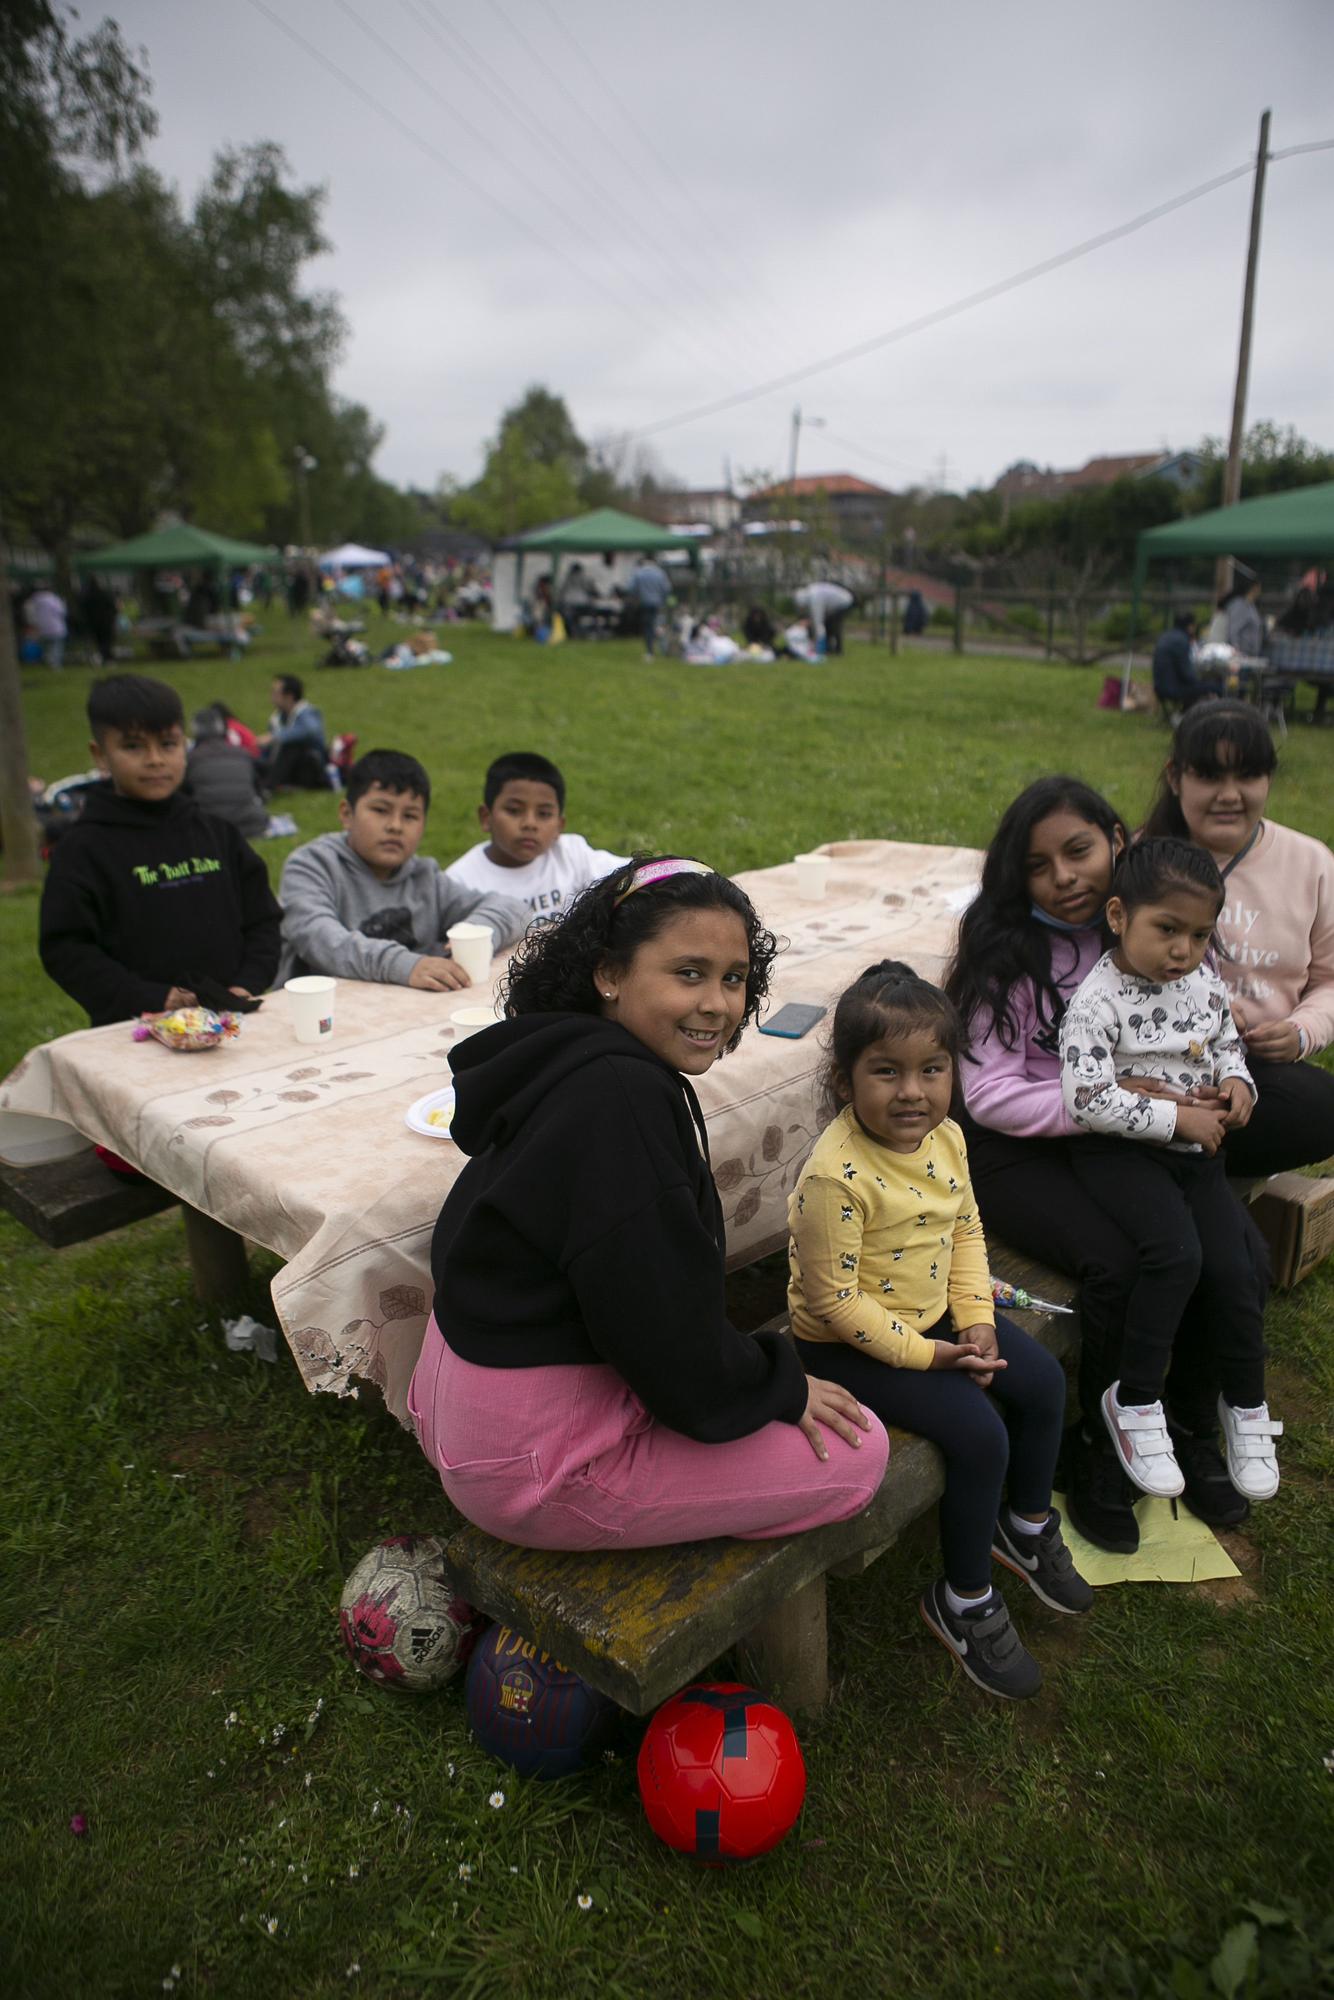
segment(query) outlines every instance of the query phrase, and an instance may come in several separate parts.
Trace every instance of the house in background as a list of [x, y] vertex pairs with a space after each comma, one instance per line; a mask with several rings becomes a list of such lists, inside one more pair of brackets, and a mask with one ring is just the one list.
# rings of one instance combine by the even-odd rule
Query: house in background
[[663, 489], [646, 498], [642, 504], [643, 513], [665, 525], [707, 526], [716, 532], [726, 532], [738, 524], [742, 516], [742, 503], [738, 496], [726, 489]]
[[1100, 456], [1090, 459], [1079, 469], [1067, 471], [1040, 468], [1030, 461], [1018, 461], [999, 477], [993, 488], [1008, 506], [1027, 500], [1054, 500], [1111, 485], [1121, 479], [1165, 478], [1182, 490], [1195, 485], [1201, 474], [1204, 462], [1199, 451], [1185, 450], [1168, 453], [1161, 451]]
[[878, 535], [883, 531], [887, 507], [894, 497], [890, 491], [844, 471], [800, 476], [794, 481], [781, 481], [749, 495], [744, 510], [749, 519], [780, 517], [786, 504], [822, 502], [829, 509], [839, 530], [854, 536]]

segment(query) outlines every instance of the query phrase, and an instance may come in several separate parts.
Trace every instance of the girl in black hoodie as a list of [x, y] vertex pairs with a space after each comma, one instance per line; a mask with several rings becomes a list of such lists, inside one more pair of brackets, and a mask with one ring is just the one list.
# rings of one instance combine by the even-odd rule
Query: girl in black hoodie
[[868, 1504], [883, 1477], [889, 1445], [881, 1425], [837, 1385], [806, 1377], [786, 1337], [742, 1334], [726, 1319], [723, 1222], [710, 1168], [704, 1119], [689, 1080], [733, 1048], [765, 997], [776, 944], [737, 885], [691, 860], [641, 858], [585, 890], [558, 923], [529, 932], [510, 969], [505, 1020], [466, 1041], [453, 1056], [457, 1103], [451, 1136], [472, 1157], [447, 1197], [432, 1243], [435, 1308], [408, 1397], [421, 1441], [453, 1503], [477, 1526], [518, 1545], [564, 1549], [651, 1546], [717, 1536], [777, 1536], [854, 1515]]

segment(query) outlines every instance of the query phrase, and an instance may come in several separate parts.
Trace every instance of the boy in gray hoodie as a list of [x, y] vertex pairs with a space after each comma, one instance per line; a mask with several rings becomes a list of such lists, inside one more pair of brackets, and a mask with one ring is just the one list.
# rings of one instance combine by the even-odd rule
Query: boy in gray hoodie
[[350, 770], [338, 810], [344, 831], [322, 835], [292, 852], [284, 865], [281, 882], [283, 952], [277, 984], [303, 971], [443, 991], [468, 986], [467, 974], [446, 954], [445, 935], [451, 924], [467, 920], [490, 926], [497, 950], [515, 942], [525, 931], [532, 913], [516, 898], [464, 889], [449, 879], [434, 859], [417, 855], [430, 798], [430, 779], [420, 762], [405, 753], [377, 749], [362, 756]]

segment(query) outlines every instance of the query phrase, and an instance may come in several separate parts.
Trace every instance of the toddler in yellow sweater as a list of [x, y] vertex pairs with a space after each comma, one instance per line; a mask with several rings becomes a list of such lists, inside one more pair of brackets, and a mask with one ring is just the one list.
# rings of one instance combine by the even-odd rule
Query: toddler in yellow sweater
[[984, 1237], [970, 1186], [963, 1134], [951, 1117], [961, 1030], [948, 998], [905, 965], [882, 961], [845, 992], [834, 1013], [828, 1083], [831, 1100], [842, 1107], [816, 1143], [789, 1203], [789, 1301], [796, 1347], [809, 1373], [840, 1383], [885, 1421], [932, 1439], [946, 1456], [946, 1484], [939, 1515], [944, 1573], [920, 1601], [923, 1620], [980, 1688], [1008, 1699], [1033, 1695], [1041, 1684], [1040, 1668], [1022, 1644], [989, 1574], [992, 1557], [1021, 1577], [1049, 1608], [1071, 1614], [1089, 1609], [1093, 1592], [1075, 1569], [1049, 1500], [1064, 1411], [1064, 1375], [1055, 1360], [1016, 1326], [994, 1314]]

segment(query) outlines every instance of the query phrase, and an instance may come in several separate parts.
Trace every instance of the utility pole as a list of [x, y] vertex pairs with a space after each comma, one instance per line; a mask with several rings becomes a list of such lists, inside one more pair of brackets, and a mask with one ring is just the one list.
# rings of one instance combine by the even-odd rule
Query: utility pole
[[795, 503], [795, 491], [800, 433], [803, 423], [808, 427], [823, 427], [826, 420], [820, 417], [803, 417], [800, 405], [794, 407], [792, 418], [788, 481], [790, 503]]
[[[1261, 116], [1252, 200], [1238, 361], [1228, 454], [1224, 472], [1221, 504], [1226, 507], [1235, 504], [1240, 496], [1243, 445], [1253, 323], [1254, 299], [1260, 242], [1263, 199], [1269, 148], [1270, 109], [1266, 109]], [[1225, 555], [1216, 565], [1215, 596], [1220, 597], [1232, 586], [1233, 560]]]

